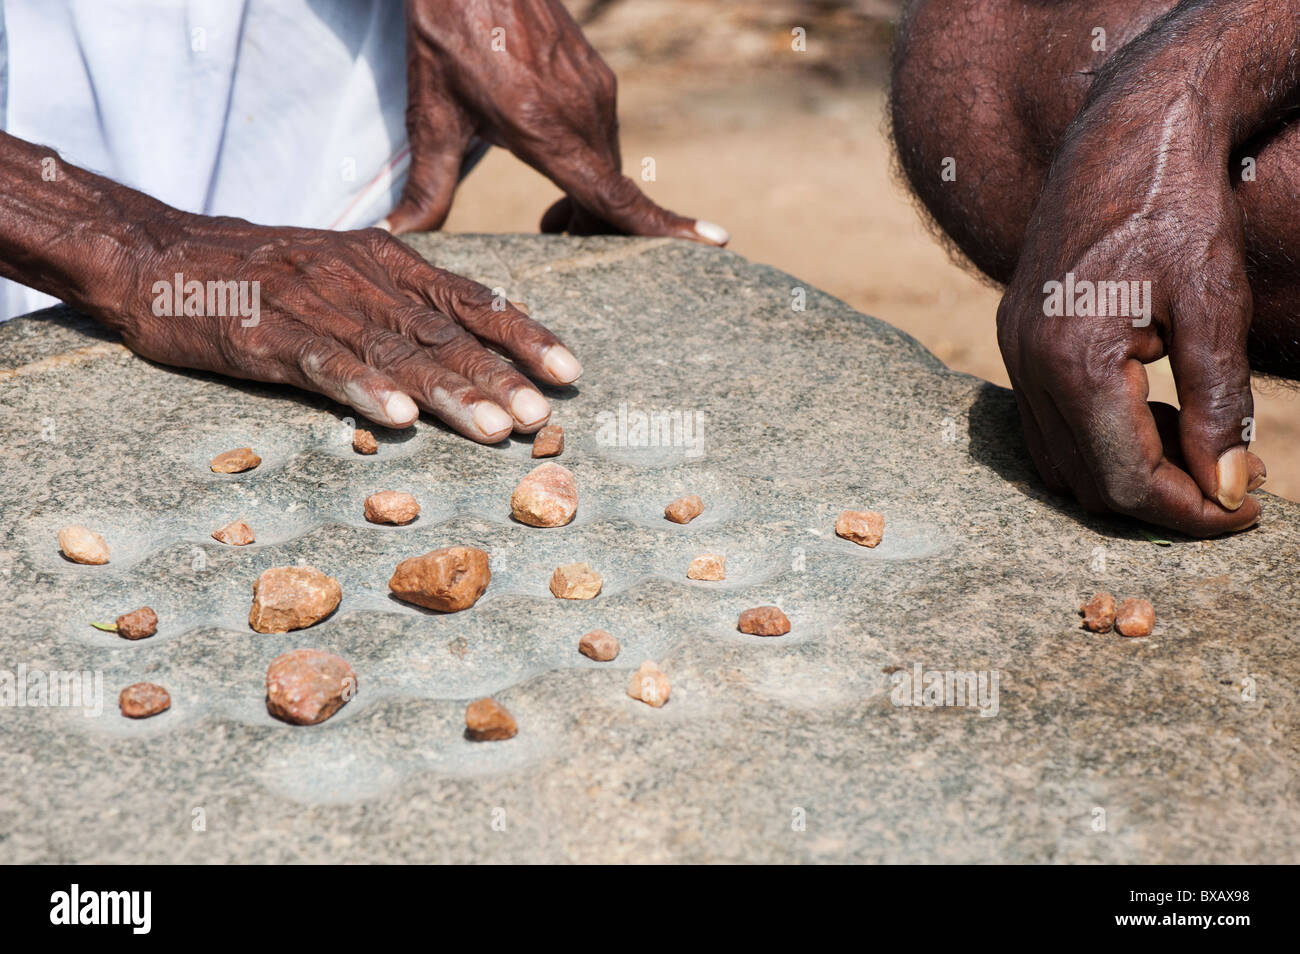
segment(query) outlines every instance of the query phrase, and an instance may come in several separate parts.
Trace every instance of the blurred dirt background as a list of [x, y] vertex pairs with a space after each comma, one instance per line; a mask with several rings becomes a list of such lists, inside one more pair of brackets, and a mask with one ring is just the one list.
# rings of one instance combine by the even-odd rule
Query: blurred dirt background
[[[750, 259], [775, 265], [914, 335], [950, 366], [1003, 385], [1008, 383], [995, 342], [994, 318], [1000, 292], [952, 261], [925, 228], [906, 191], [894, 176], [884, 108], [889, 46], [902, 0], [564, 0], [618, 76], [625, 173], [639, 179], [642, 157], [654, 157], [658, 178], [642, 187], [661, 204], [681, 213], [721, 223], [734, 236], [730, 247]], [[501, 150], [492, 150], [461, 188], [446, 229], [467, 232], [535, 231], [541, 214], [560, 193], [548, 181]], [[1300, 406], [1291, 387], [1256, 380], [1257, 450], [1269, 467], [1269, 491], [1300, 500]], [[1178, 404], [1167, 363], [1149, 365], [1152, 399]], [[806, 30], [806, 51], [792, 49], [794, 28]]]

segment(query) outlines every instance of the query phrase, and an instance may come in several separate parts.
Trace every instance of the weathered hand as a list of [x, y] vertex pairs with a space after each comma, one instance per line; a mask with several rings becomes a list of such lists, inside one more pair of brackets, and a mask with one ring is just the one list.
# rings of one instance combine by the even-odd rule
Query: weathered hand
[[[483, 345], [501, 349], [536, 380], [554, 385], [572, 383], [582, 367], [553, 334], [480, 284], [431, 266], [409, 248], [380, 229], [346, 232], [258, 226], [236, 219], [175, 214], [165, 226], [155, 220], [150, 227], [159, 238], [126, 257], [112, 315], [101, 315], [136, 352], [162, 363], [212, 371], [253, 380], [290, 384], [325, 395], [390, 428], [409, 426], [422, 408], [465, 436], [484, 443], [502, 440], [513, 430], [532, 432], [549, 418], [550, 404], [522, 372]], [[233, 283], [210, 293], [208, 282]], [[174, 293], [179, 273], [183, 297]]]
[[[1086, 109], [1058, 154], [1028, 230], [1018, 265], [998, 312], [998, 335], [1035, 465], [1050, 486], [1071, 492], [1090, 510], [1112, 510], [1201, 537], [1242, 529], [1258, 521], [1260, 504], [1246, 494], [1264, 482], [1264, 464], [1247, 450], [1252, 403], [1246, 345], [1253, 301], [1244, 266], [1241, 213], [1232, 194], [1225, 161], [1221, 166], [1199, 135], [1181, 97], [1150, 115], [1125, 114], [1120, 135], [1114, 109]], [[1182, 410], [1147, 403], [1148, 383], [1143, 365], [1169, 354]]]
[[559, 0], [408, 0], [408, 135], [411, 147], [411, 164], [403, 196], [385, 223], [394, 233], [441, 228], [457, 187], [462, 158], [473, 136], [505, 148], [549, 178], [567, 194], [542, 216], [542, 231], [587, 234], [607, 232], [671, 236], [724, 246], [730, 237], [716, 224], [683, 217], [654, 204], [621, 170], [614, 74], [590, 45]]

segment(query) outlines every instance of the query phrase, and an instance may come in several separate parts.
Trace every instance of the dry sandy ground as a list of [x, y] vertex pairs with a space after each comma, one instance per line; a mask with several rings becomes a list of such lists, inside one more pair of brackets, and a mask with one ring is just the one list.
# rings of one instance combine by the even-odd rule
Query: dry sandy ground
[[[809, 73], [776, 76], [715, 70], [711, 74], [649, 69], [620, 71], [620, 107], [625, 173], [639, 177], [642, 157], [654, 157], [658, 177], [645, 188], [660, 203], [679, 212], [719, 222], [733, 233], [732, 248], [750, 259], [775, 265], [914, 335], [952, 367], [1004, 385], [1008, 383], [995, 342], [994, 319], [999, 293], [953, 263], [929, 233], [891, 171], [891, 155], [884, 129], [884, 95], [878, 84], [835, 85]], [[542, 211], [560, 194], [548, 181], [500, 150], [493, 150], [462, 187], [447, 229], [468, 232], [534, 231]], [[1297, 425], [1297, 395], [1288, 388], [1256, 383], [1257, 450], [1270, 468], [1270, 491], [1300, 500], [1300, 429]], [[1152, 398], [1177, 403], [1166, 361], [1150, 367]]]

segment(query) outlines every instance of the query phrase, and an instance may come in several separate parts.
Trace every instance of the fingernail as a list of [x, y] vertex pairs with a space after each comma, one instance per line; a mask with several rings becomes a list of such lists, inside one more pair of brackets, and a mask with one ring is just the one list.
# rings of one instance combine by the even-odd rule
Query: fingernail
[[525, 426], [536, 423], [546, 418], [550, 413], [550, 405], [539, 392], [525, 388], [519, 388], [510, 401], [510, 410], [516, 421]]
[[1248, 472], [1246, 451], [1244, 447], [1238, 446], [1225, 451], [1217, 463], [1218, 494], [1217, 498], [1221, 505], [1230, 510], [1236, 510], [1241, 506], [1244, 500], [1248, 478]]
[[515, 301], [511, 300], [510, 304], [519, 311], [526, 315], [530, 315], [529, 307], [526, 303], [519, 301]]
[[575, 380], [582, 374], [582, 366], [570, 351], [565, 347], [558, 345], [553, 347], [545, 354], [543, 364], [545, 369], [557, 380], [566, 384]]
[[418, 407], [409, 396], [399, 392], [394, 392], [389, 396], [384, 405], [384, 410], [389, 419], [397, 426], [404, 427], [414, 422], [419, 413]]
[[730, 233], [720, 225], [706, 220], [697, 220], [694, 227], [697, 234], [706, 240], [720, 246], [727, 244], [731, 238]]
[[473, 418], [476, 425], [485, 436], [489, 436], [513, 429], [514, 421], [502, 408], [492, 402], [482, 401], [474, 405]]
[[1267, 474], [1262, 474], [1255, 477], [1250, 483], [1247, 488], [1247, 492], [1252, 492], [1257, 490], [1265, 484], [1267, 479]]
[[392, 229], [391, 224], [388, 218], [384, 218], [375, 224], [375, 227], [391, 233]]

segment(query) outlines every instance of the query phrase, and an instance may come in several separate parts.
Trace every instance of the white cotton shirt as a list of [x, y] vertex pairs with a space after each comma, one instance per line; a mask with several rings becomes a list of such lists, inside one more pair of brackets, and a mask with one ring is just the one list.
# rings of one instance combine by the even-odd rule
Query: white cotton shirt
[[[94, 171], [189, 212], [242, 217], [261, 224], [346, 229], [373, 225], [391, 210], [399, 199], [410, 158], [405, 131], [406, 79], [404, 5], [396, 0], [0, 0], [0, 126], [12, 136], [54, 148], [67, 162]], [[0, 320], [50, 305], [54, 298], [0, 279]]]

